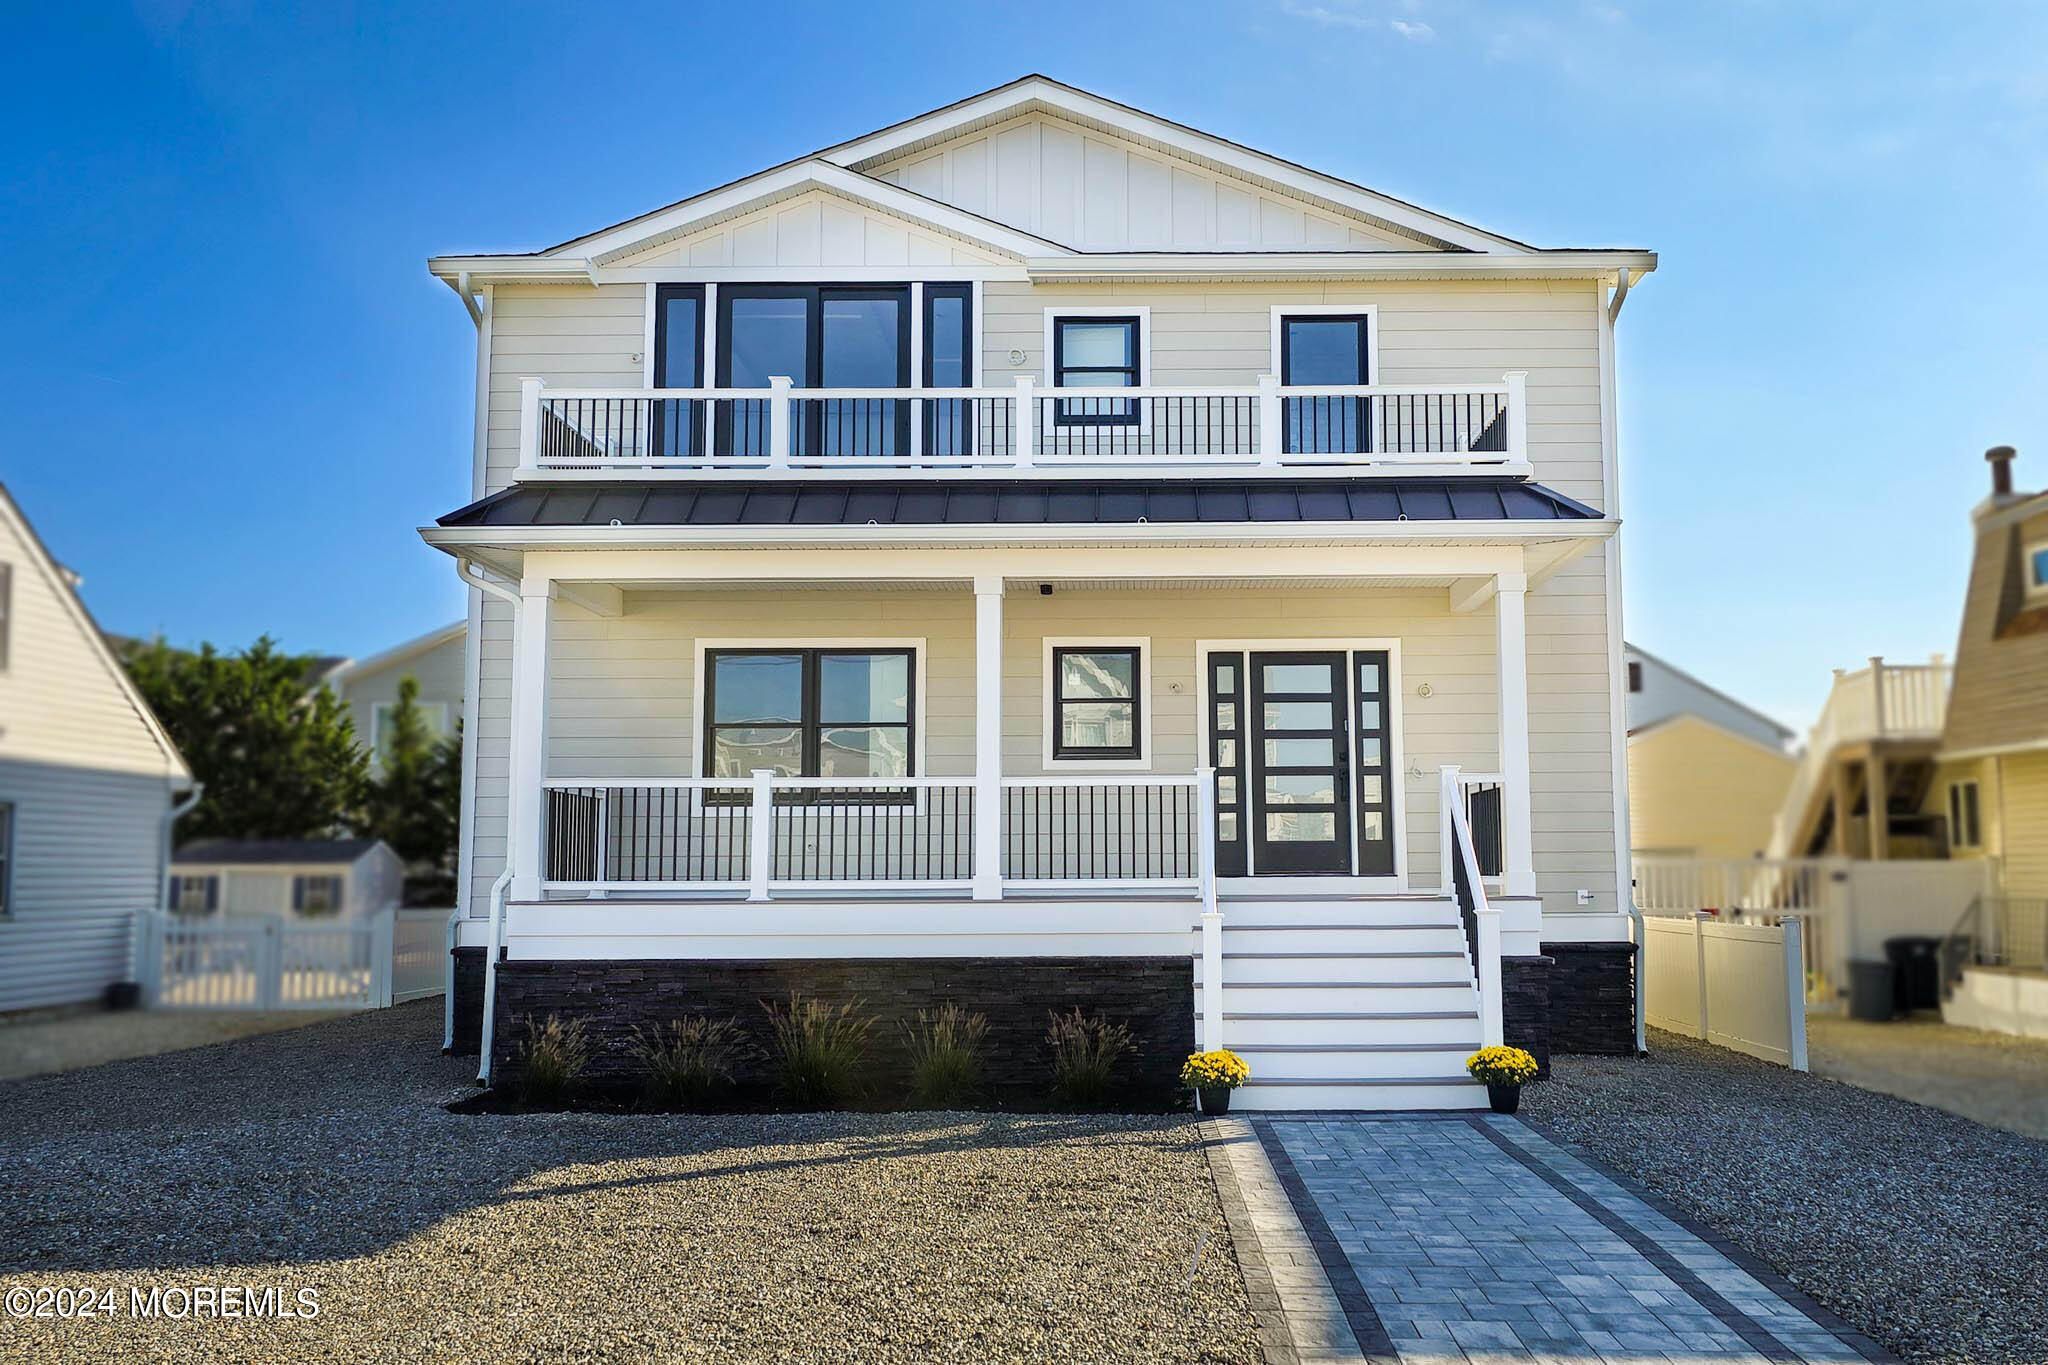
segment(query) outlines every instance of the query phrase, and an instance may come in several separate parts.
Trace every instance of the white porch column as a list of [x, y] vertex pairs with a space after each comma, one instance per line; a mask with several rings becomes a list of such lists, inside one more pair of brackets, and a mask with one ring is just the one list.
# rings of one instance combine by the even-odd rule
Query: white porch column
[[974, 579], [976, 634], [975, 707], [974, 867], [973, 896], [975, 900], [993, 900], [1001, 898], [1001, 800], [1003, 604], [1004, 583], [1001, 576], [978, 576]]
[[553, 581], [548, 577], [529, 574], [521, 581], [518, 619], [514, 634], [508, 785], [507, 849], [515, 873], [508, 892], [513, 900], [538, 900], [541, 877], [543, 792], [541, 784], [545, 776], [547, 664]]
[[1510, 896], [1535, 895], [1532, 835], [1525, 602], [1527, 579], [1523, 572], [1504, 572], [1496, 575], [1496, 602], [1500, 704], [1500, 757], [1505, 789], [1503, 793], [1504, 893]]

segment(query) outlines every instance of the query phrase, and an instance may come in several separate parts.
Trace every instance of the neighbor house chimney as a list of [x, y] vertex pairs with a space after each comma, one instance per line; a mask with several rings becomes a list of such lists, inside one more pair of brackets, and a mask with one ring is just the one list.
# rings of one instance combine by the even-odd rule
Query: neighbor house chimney
[[2013, 491], [2011, 465], [2016, 456], [2016, 448], [2000, 444], [1987, 450], [1985, 457], [1992, 467], [1992, 496], [2003, 498], [2011, 495]]

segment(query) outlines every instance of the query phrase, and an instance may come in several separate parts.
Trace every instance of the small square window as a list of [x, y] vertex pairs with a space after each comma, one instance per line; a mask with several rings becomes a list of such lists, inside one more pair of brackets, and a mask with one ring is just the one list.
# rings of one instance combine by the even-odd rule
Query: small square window
[[2028, 574], [2027, 581], [2029, 594], [2048, 595], [2048, 543], [2032, 545], [2027, 551]]
[[342, 908], [343, 880], [340, 876], [301, 876], [294, 878], [293, 904], [295, 910], [304, 915], [319, 915], [335, 913]]
[[[1052, 378], [1055, 388], [1136, 388], [1141, 382], [1139, 317], [1056, 317], [1052, 324]], [[1131, 399], [1061, 399], [1055, 406], [1054, 421], [1059, 426], [1133, 425], [1139, 422], [1138, 404]]]
[[1136, 645], [1107, 647], [1055, 647], [1052, 652], [1052, 693], [1053, 757], [1063, 759], [1141, 759], [1142, 707], [1142, 649]]
[[1641, 663], [1637, 661], [1629, 661], [1627, 667], [1627, 682], [1628, 690], [1632, 695], [1643, 691], [1643, 668]]

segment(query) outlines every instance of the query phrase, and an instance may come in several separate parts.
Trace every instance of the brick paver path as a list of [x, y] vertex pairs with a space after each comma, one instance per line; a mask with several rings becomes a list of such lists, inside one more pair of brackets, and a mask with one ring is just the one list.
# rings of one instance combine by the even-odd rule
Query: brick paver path
[[1891, 1360], [1876, 1344], [1849, 1328], [1738, 1248], [1678, 1220], [1671, 1208], [1513, 1118], [1488, 1115], [1248, 1115], [1368, 1359], [1408, 1362], [1515, 1361], [1629, 1361], [1854, 1362]]

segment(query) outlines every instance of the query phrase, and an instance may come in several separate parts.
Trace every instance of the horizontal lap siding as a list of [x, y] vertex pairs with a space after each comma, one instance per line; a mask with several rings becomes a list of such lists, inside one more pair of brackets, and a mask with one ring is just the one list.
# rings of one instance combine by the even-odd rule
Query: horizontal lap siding
[[0, 919], [0, 1011], [71, 1003], [97, 998], [109, 982], [127, 977], [132, 916], [159, 900], [161, 818], [170, 800], [163, 778], [0, 759], [0, 802], [15, 802], [16, 820], [11, 876], [12, 916]]
[[2009, 755], [1999, 760], [1999, 772], [2002, 779], [2001, 812], [2003, 819], [2003, 891], [2011, 896], [2048, 898], [2048, 754]]

